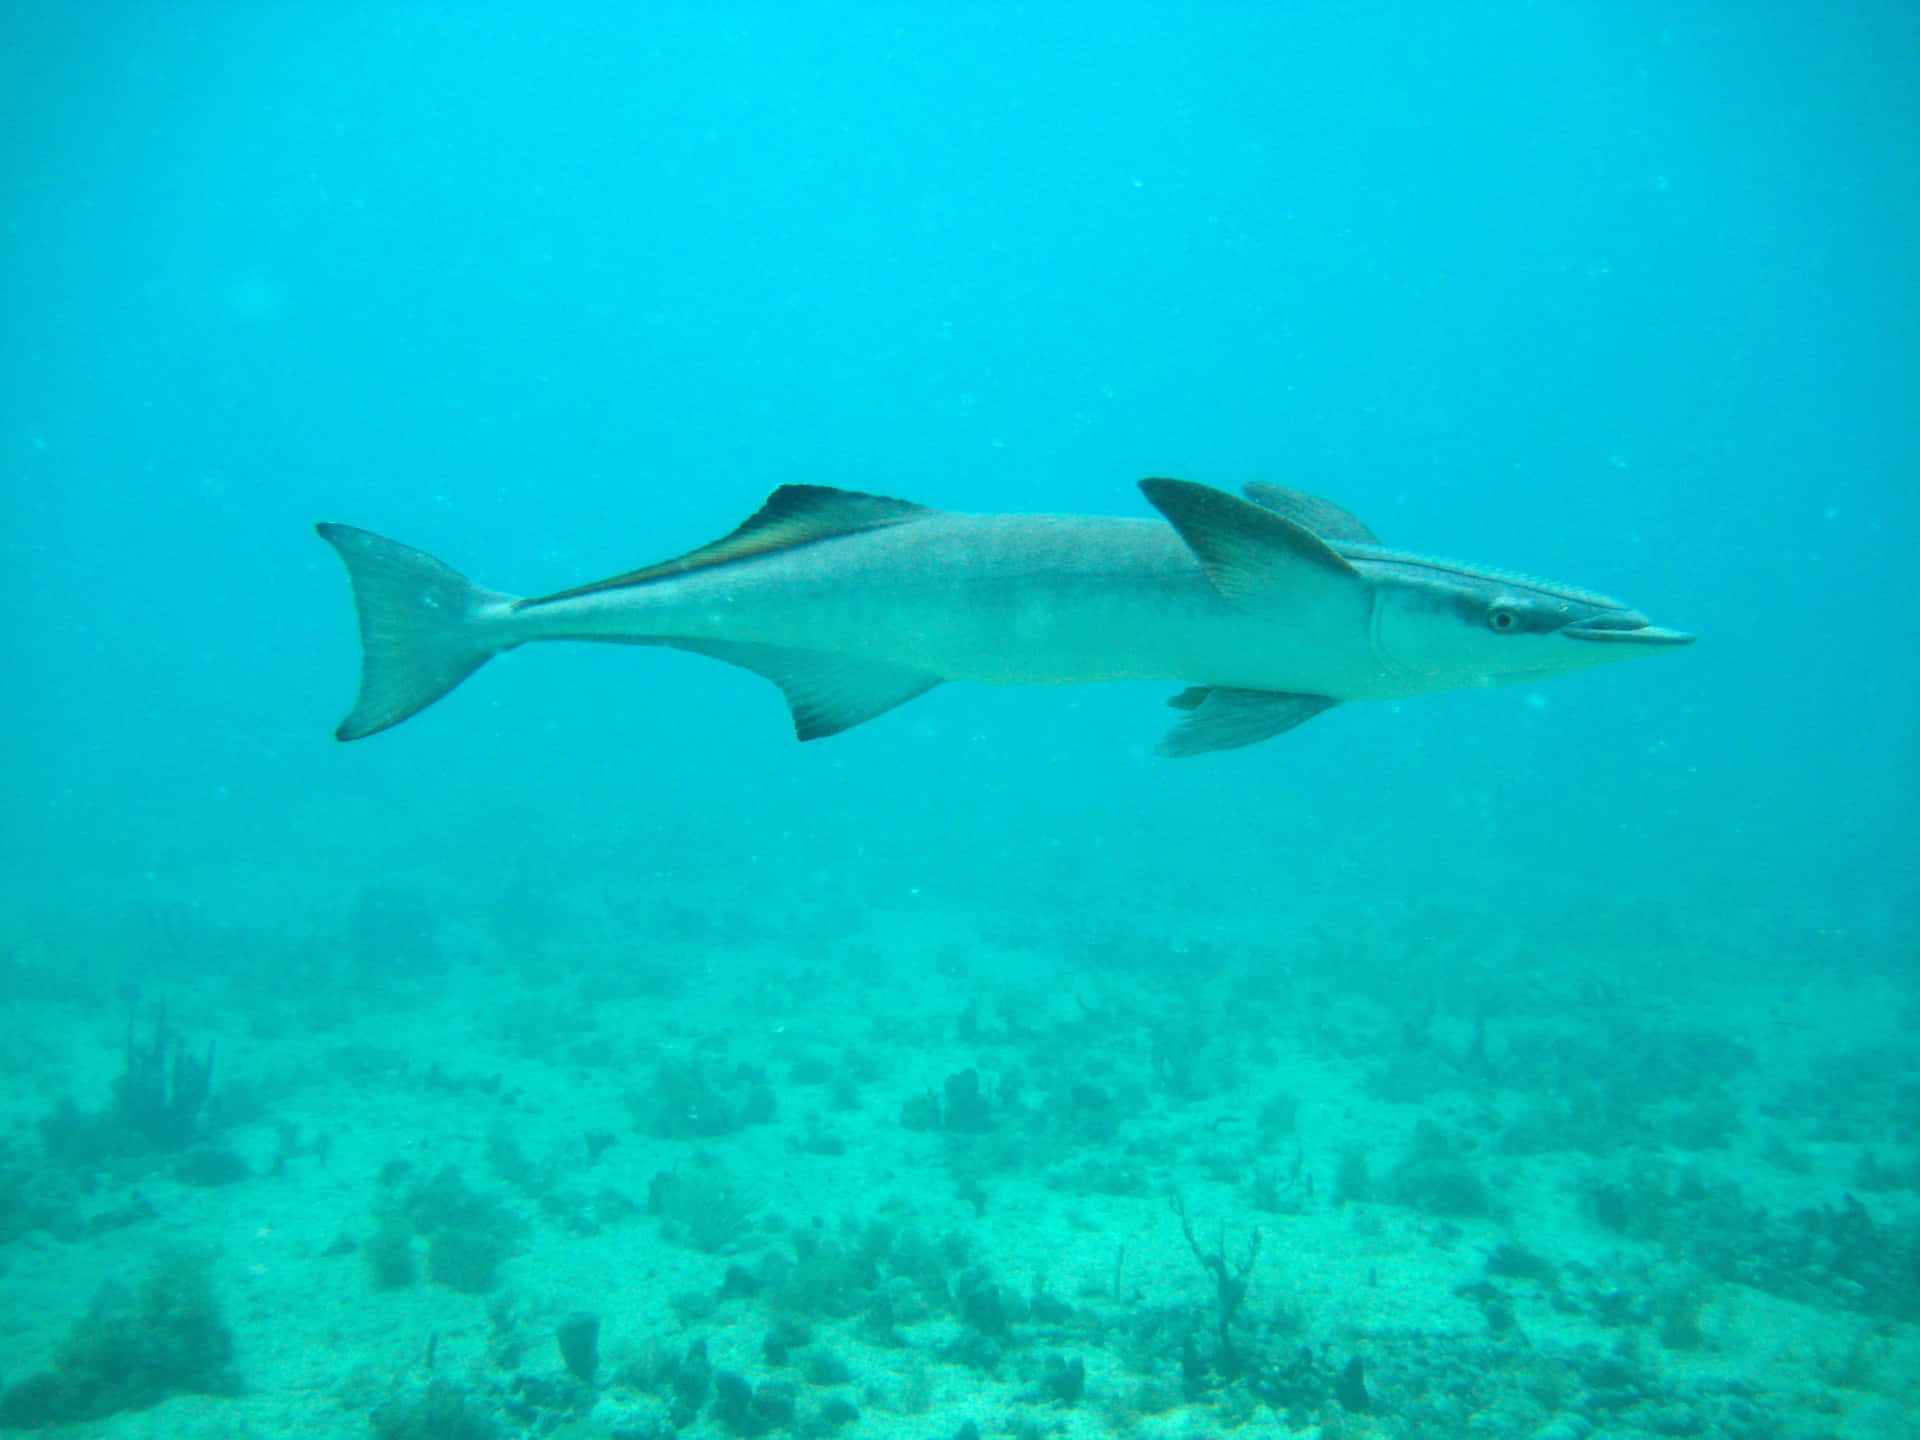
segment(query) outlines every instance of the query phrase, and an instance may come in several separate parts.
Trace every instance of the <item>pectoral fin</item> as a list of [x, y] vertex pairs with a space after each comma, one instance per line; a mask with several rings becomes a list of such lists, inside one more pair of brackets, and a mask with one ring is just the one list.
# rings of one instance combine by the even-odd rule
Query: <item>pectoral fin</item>
[[658, 643], [705, 655], [754, 671], [779, 687], [789, 704], [798, 740], [805, 741], [829, 736], [854, 727], [915, 698], [942, 682], [941, 675], [819, 651], [757, 643], [676, 639]]
[[1172, 759], [1255, 744], [1298, 726], [1340, 703], [1337, 699], [1323, 696], [1220, 687], [1193, 687], [1169, 699], [1170, 705], [1190, 712], [1174, 726], [1158, 747], [1158, 753]]
[[1362, 582], [1358, 571], [1326, 542], [1304, 526], [1273, 510], [1210, 487], [1173, 479], [1147, 479], [1140, 484], [1148, 499], [1164, 514], [1198, 558], [1212, 584], [1226, 598], [1249, 609], [1282, 606]]

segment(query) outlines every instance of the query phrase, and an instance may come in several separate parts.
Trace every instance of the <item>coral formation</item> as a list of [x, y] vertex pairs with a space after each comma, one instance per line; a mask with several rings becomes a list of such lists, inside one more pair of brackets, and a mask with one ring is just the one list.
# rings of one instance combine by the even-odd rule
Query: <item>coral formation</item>
[[777, 1116], [778, 1100], [764, 1071], [745, 1063], [720, 1071], [693, 1058], [667, 1057], [658, 1062], [651, 1087], [627, 1095], [627, 1106], [644, 1132], [665, 1139], [710, 1139], [728, 1135], [752, 1125], [767, 1124]]
[[499, 1423], [460, 1388], [444, 1380], [434, 1380], [421, 1389], [389, 1398], [372, 1411], [370, 1422], [374, 1440], [501, 1440], [505, 1433]]
[[565, 1367], [569, 1374], [587, 1384], [592, 1384], [596, 1377], [599, 1361], [598, 1347], [600, 1324], [599, 1316], [586, 1312], [575, 1312], [563, 1318], [556, 1328], [556, 1340]]
[[467, 1186], [456, 1168], [450, 1166], [400, 1192], [395, 1188], [406, 1172], [404, 1167], [390, 1168], [386, 1186], [376, 1206], [376, 1228], [362, 1249], [376, 1290], [402, 1289], [412, 1284], [415, 1274], [414, 1237], [422, 1237], [426, 1243], [427, 1274], [434, 1282], [463, 1293], [480, 1294], [491, 1288], [499, 1265], [522, 1248], [528, 1228], [525, 1221], [501, 1201]]
[[103, 1286], [56, 1353], [52, 1368], [26, 1378], [0, 1393], [0, 1426], [29, 1428], [72, 1423], [150, 1407], [174, 1393], [229, 1394], [239, 1387], [231, 1368], [235, 1350], [210, 1284], [208, 1256], [171, 1250], [158, 1256], [146, 1277], [131, 1291], [113, 1283]]
[[737, 1248], [746, 1240], [763, 1203], [728, 1171], [712, 1162], [657, 1173], [649, 1185], [647, 1211], [660, 1218], [663, 1235], [674, 1243], [705, 1254], [725, 1254]]

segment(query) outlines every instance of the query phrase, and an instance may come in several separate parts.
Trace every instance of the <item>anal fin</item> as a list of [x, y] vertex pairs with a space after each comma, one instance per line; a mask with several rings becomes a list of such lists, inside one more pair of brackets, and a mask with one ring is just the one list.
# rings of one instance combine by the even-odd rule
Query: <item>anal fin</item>
[[670, 647], [701, 654], [753, 671], [779, 687], [789, 704], [798, 740], [807, 741], [841, 733], [909, 701], [942, 683], [943, 677], [920, 670], [823, 651], [749, 642], [675, 639], [659, 642]]
[[1188, 712], [1162, 740], [1157, 753], [1172, 759], [1252, 745], [1290, 730], [1340, 703], [1337, 699], [1325, 696], [1222, 687], [1193, 687], [1169, 699], [1170, 705]]

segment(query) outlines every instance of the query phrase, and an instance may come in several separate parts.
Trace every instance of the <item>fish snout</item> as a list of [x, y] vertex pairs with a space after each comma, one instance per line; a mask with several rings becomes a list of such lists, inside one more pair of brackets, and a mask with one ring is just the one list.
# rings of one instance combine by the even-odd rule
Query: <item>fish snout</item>
[[1669, 647], [1689, 645], [1697, 639], [1695, 635], [1653, 625], [1647, 617], [1635, 611], [1619, 610], [1593, 616], [1571, 622], [1562, 628], [1560, 633], [1571, 638], [1594, 641]]

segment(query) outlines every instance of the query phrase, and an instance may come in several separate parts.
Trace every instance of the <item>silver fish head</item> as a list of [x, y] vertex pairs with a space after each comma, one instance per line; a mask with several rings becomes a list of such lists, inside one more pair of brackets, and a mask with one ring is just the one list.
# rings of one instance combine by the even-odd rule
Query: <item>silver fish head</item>
[[1380, 658], [1398, 672], [1427, 679], [1435, 689], [1527, 682], [1690, 645], [1697, 637], [1653, 624], [1644, 614], [1610, 597], [1546, 581], [1384, 553], [1361, 564], [1374, 581], [1373, 641]]

